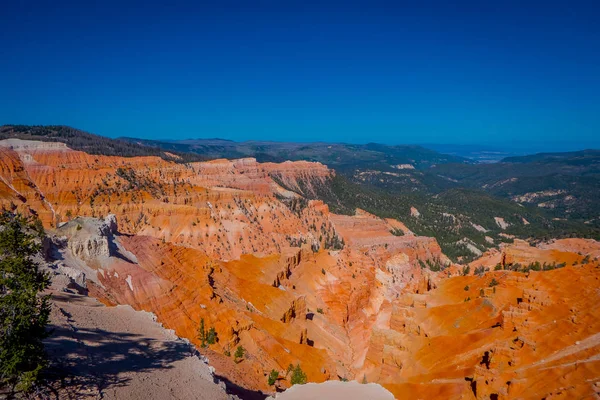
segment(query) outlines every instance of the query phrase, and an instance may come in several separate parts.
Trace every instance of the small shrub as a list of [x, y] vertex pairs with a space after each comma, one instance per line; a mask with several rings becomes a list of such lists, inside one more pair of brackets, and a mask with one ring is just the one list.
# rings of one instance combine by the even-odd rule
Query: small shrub
[[489, 287], [493, 287], [498, 285], [500, 283], [494, 278], [493, 277], [489, 284]]
[[404, 231], [402, 229], [398, 228], [394, 228], [389, 232], [395, 236], [404, 236]]
[[214, 327], [211, 327], [208, 332], [206, 336], [206, 340], [208, 344], [215, 344], [215, 343], [217, 339], [217, 334]]
[[542, 268], [541, 263], [540, 265], [539, 261], [535, 261], [537, 262], [532, 262], [529, 266], [530, 269], [534, 271], [540, 271]]
[[464, 291], [469, 291], [470, 288], [469, 285], [467, 285], [464, 287]]
[[240, 345], [241, 346], [238, 346], [235, 352], [234, 357], [236, 359], [240, 359], [244, 357], [245, 353], [245, 349]]
[[324, 276], [326, 273], [325, 269], [323, 267], [321, 271]]
[[294, 369], [293, 369], [291, 377], [291, 383], [292, 385], [299, 384], [305, 384], [307, 381], [307, 377], [305, 373], [302, 370], [299, 364], [298, 363]]
[[588, 264], [590, 261], [590, 255], [586, 255], [581, 262], [581, 264]]
[[276, 382], [279, 376], [279, 372], [277, 370], [273, 369], [270, 373], [268, 379], [268, 384], [269, 386], [273, 386]]
[[322, 308], [317, 308], [317, 312], [321, 314], [323, 314], [324, 313]]

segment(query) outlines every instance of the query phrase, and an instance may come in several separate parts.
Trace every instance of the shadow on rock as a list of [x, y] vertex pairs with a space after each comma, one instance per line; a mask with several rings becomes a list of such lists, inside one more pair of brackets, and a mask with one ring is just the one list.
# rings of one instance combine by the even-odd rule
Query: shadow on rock
[[215, 377], [218, 380], [224, 383], [228, 394], [237, 396], [241, 399], [248, 400], [263, 400], [269, 397], [260, 391], [251, 390], [240, 386], [232, 382], [225, 377], [217, 374]]
[[183, 342], [158, 341], [139, 335], [121, 332], [111, 332], [99, 329], [86, 329], [58, 327], [52, 327], [52, 335], [44, 342], [52, 363], [46, 374], [49, 396], [58, 398], [58, 391], [64, 388], [69, 388], [70, 396], [77, 398], [92, 395], [114, 386], [125, 386], [131, 378], [129, 373], [139, 373], [158, 369], [162, 370], [172, 368], [171, 364], [190, 355], [189, 346]]

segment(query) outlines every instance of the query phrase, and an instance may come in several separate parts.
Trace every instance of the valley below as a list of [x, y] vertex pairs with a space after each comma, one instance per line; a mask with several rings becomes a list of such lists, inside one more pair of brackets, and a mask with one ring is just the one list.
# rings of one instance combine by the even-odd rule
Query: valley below
[[[43, 250], [48, 270], [64, 282], [64, 293], [56, 292], [55, 305], [65, 312], [54, 317], [67, 327], [70, 310], [65, 298], [71, 296], [99, 307], [94, 298], [113, 311], [126, 307], [154, 315], [158, 323], [189, 343], [207, 358], [222, 386], [212, 384], [213, 374], [200, 369], [195, 358], [178, 360], [176, 369], [165, 369], [177, 386], [198, 385], [185, 390], [215, 390], [208, 398], [228, 398], [226, 391], [242, 398], [264, 398], [292, 387], [290, 367], [300, 366], [308, 382], [351, 381], [379, 384], [398, 399], [524, 399], [597, 398], [600, 391], [600, 243], [589, 235], [540, 236], [523, 230], [562, 223], [536, 211], [514, 212], [524, 207], [507, 200], [497, 207], [508, 216], [490, 211], [485, 227], [459, 213], [440, 212], [445, 224], [455, 224], [452, 237], [425, 234], [436, 225], [424, 220], [438, 203], [410, 204], [389, 216], [375, 211], [397, 191], [380, 198], [356, 193], [350, 202], [335, 189], [343, 175], [325, 162], [307, 160], [260, 162], [254, 157], [185, 161], [178, 152], [124, 157], [76, 150], [60, 141], [11, 138], [0, 140], [0, 208], [38, 217], [48, 236]], [[579, 208], [590, 224], [576, 226], [592, 230], [598, 223], [594, 208], [588, 204]], [[101, 390], [104, 394], [117, 393], [116, 383], [105, 380]], [[179, 345], [175, 338], [155, 337], [164, 347]], [[462, 253], [446, 254], [445, 249], [461, 248]], [[530, 195], [519, 202], [538, 201]], [[161, 368], [152, 363], [153, 375]], [[444, 164], [439, 169], [451, 176]]]

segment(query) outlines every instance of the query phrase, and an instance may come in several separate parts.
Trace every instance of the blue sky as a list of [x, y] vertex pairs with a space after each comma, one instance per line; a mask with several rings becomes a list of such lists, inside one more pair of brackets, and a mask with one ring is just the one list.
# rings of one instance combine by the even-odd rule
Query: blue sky
[[600, 147], [600, 6], [597, 2], [457, 1], [391, 2], [231, 1], [199, 2], [81, 2], [16, 0], [2, 3], [0, 43], [0, 123], [43, 124], [65, 124], [107, 136], [131, 136], [155, 139], [218, 137], [236, 140], [324, 141], [402, 143], [445, 143], [523, 145], [539, 142], [561, 148]]

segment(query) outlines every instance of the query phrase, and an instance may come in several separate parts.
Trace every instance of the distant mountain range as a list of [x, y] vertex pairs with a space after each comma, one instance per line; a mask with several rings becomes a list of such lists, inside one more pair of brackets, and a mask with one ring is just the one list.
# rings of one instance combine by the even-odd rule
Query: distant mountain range
[[494, 163], [514, 157], [543, 153], [568, 152], [574, 152], [582, 149], [582, 147], [570, 142], [564, 143], [555, 143], [557, 142], [543, 143], [538, 142], [534, 143], [512, 143], [490, 144], [422, 144], [423, 147], [442, 153], [470, 159], [479, 163]]
[[429, 149], [442, 153], [470, 159], [479, 163], [494, 163], [502, 160], [508, 157], [524, 155], [528, 154], [528, 152], [521, 149], [516, 149], [502, 148], [498, 146], [472, 145], [440, 144], [423, 144], [422, 146]]
[[410, 165], [417, 169], [426, 169], [436, 164], [449, 163], [473, 163], [473, 161], [463, 157], [444, 154], [416, 145], [399, 145], [393, 146], [374, 143], [360, 144], [329, 143], [325, 142], [307, 143], [256, 141], [237, 142], [219, 139], [201, 139], [174, 141], [165, 141], [145, 140], [133, 138], [120, 138], [121, 140], [165, 150], [198, 154], [209, 159], [222, 158], [236, 158], [251, 157], [255, 158], [260, 162], [277, 162], [302, 160], [320, 162], [338, 170], [352, 170], [356, 168], [374, 168], [393, 171], [399, 169], [399, 165]]

